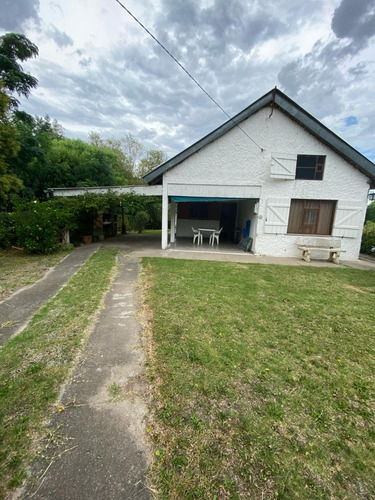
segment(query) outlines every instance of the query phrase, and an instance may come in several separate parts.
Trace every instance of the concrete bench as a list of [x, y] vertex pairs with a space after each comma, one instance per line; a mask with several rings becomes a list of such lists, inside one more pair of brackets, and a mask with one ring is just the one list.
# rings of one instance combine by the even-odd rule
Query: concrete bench
[[328, 252], [329, 256], [328, 261], [339, 265], [339, 260], [341, 248], [341, 240], [332, 238], [299, 238], [297, 241], [298, 247], [302, 252], [302, 259], [307, 262], [310, 262], [310, 256], [312, 251], [323, 252]]

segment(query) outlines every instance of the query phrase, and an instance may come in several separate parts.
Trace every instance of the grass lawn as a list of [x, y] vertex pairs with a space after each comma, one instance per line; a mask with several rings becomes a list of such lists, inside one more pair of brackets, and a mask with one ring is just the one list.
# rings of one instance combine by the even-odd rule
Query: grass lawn
[[17, 290], [25, 286], [33, 283], [43, 276], [49, 269], [61, 261], [70, 251], [64, 251], [48, 255], [36, 255], [28, 254], [20, 250], [13, 249], [11, 250], [0, 250], [0, 300], [3, 300], [12, 294]]
[[154, 443], [155, 461], [151, 471], [153, 484], [162, 499], [352, 499], [375, 498], [375, 272], [346, 269], [255, 265], [143, 258], [146, 305], [150, 313], [148, 372], [152, 387], [153, 414], [148, 430]]
[[46, 422], [52, 411], [59, 411], [53, 405], [57, 398], [62, 384], [69, 375], [76, 357], [82, 347], [88, 331], [88, 327], [93, 323], [95, 315], [109, 286], [116, 260], [117, 251], [109, 249], [101, 249], [93, 255], [58, 294], [41, 308], [34, 317], [26, 330], [6, 343], [0, 351], [0, 498], [4, 498], [10, 490], [20, 485], [26, 476], [26, 468], [37, 453], [42, 452], [35, 444], [47, 433]]

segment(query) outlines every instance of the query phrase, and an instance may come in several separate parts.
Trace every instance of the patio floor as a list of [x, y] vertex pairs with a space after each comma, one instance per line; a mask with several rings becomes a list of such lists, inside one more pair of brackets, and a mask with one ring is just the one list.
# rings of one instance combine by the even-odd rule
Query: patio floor
[[238, 248], [236, 243], [224, 241], [220, 241], [219, 245], [210, 246], [206, 237], [202, 245], [192, 244], [192, 238], [177, 238], [175, 243], [171, 243], [169, 249], [176, 251], [205, 253], [234, 254], [239, 254], [243, 255], [245, 253], [243, 249]]

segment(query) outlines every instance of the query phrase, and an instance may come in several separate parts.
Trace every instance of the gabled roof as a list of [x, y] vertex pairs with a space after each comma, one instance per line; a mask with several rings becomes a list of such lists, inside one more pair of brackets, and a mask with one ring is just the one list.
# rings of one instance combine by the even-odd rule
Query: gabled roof
[[275, 88], [219, 127], [189, 147], [159, 166], [144, 177], [145, 181], [149, 184], [155, 184], [160, 183], [163, 174], [189, 157], [204, 147], [225, 134], [237, 125], [264, 107], [272, 105], [282, 111], [323, 142], [329, 146], [337, 153], [370, 178], [373, 183], [375, 182], [375, 165], [368, 159], [334, 133], [306, 111], [281, 91]]

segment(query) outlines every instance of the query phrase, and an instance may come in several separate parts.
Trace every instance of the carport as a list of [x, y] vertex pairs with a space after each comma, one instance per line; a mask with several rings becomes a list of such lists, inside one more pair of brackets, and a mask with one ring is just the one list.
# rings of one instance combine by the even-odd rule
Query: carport
[[[170, 196], [170, 216], [171, 220], [170, 243], [172, 247], [192, 242], [192, 227], [197, 228], [222, 230], [220, 237], [220, 244], [225, 243], [227, 248], [236, 245], [241, 238], [246, 222], [250, 220], [250, 236], [254, 239], [256, 232], [256, 215], [258, 207], [258, 199], [253, 199], [214, 197], [204, 197]], [[202, 231], [204, 244], [208, 242], [209, 232]]]

